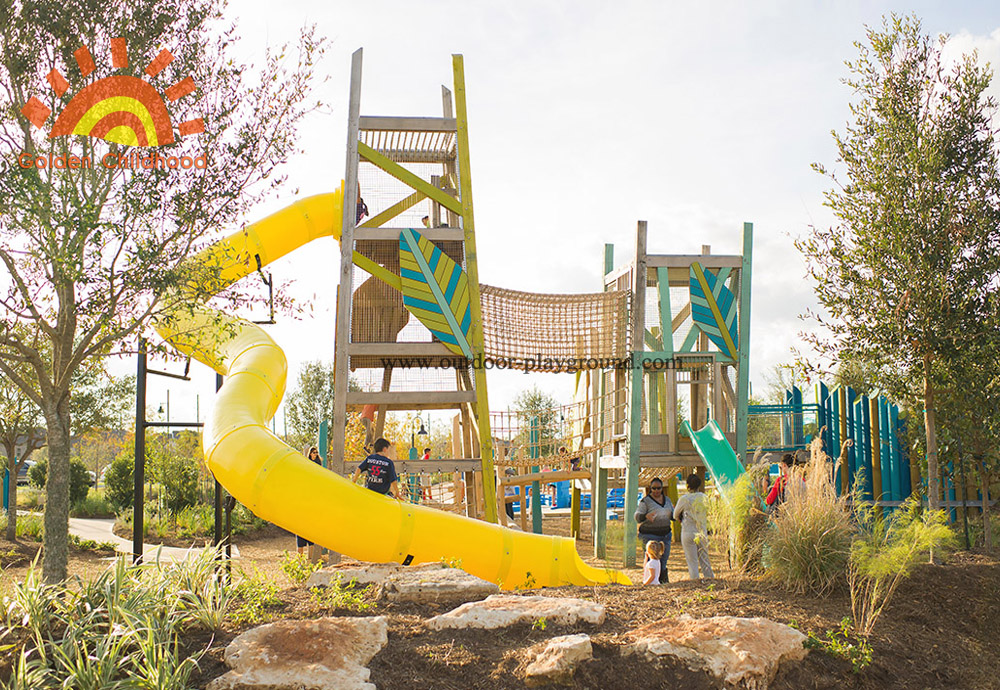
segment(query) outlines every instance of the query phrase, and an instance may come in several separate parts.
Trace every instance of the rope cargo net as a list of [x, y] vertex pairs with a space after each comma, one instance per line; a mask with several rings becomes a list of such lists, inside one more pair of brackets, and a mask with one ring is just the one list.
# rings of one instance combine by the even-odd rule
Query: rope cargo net
[[567, 372], [608, 368], [626, 359], [629, 351], [627, 302], [629, 293], [623, 290], [580, 294], [537, 294], [481, 285], [481, 300], [483, 320], [485, 353], [498, 367], [530, 371]]

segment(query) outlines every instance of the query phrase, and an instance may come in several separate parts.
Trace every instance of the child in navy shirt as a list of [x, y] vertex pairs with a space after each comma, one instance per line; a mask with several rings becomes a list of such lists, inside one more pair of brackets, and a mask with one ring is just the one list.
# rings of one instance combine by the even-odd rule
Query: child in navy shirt
[[356, 482], [361, 473], [367, 473], [365, 485], [368, 489], [384, 495], [389, 494], [396, 498], [400, 497], [397, 480], [398, 478], [393, 461], [384, 454], [391, 445], [385, 438], [379, 438], [374, 445], [374, 452], [363, 461], [354, 472], [351, 480]]

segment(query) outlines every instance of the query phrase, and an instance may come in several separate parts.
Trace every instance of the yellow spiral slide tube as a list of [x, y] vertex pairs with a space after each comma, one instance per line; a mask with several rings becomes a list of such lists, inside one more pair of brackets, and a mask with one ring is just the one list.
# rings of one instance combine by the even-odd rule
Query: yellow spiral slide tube
[[[492, 524], [396, 500], [370, 491], [313, 463], [269, 431], [267, 425], [279, 406], [286, 385], [287, 362], [283, 352], [260, 327], [196, 303], [174, 310], [158, 321], [156, 330], [174, 347], [211, 367], [226, 378], [204, 428], [203, 445], [209, 468], [224, 487], [258, 516], [325, 547], [360, 560], [376, 562], [417, 563], [458, 560], [464, 570], [508, 589], [533, 586], [584, 585], [616, 582], [629, 584], [628, 578], [615, 570], [594, 568], [582, 562], [572, 539], [521, 533]], [[196, 266], [210, 267], [211, 278], [200, 279], [215, 292], [321, 236], [340, 237], [342, 191], [306, 198], [220, 241], [195, 257]]]

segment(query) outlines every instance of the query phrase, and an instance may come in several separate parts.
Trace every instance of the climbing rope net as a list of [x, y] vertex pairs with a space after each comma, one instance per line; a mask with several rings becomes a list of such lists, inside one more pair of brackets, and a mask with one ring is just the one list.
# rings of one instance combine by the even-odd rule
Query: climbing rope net
[[485, 353], [498, 367], [529, 371], [572, 372], [589, 369], [609, 368], [627, 358], [629, 350], [628, 335], [627, 290], [579, 294], [543, 294], [523, 292], [481, 284], [481, 298], [484, 332]]

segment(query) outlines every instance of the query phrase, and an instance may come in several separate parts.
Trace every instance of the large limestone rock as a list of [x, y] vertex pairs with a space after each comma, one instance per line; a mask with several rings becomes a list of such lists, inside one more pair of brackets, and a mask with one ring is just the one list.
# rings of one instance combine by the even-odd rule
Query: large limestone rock
[[375, 690], [375, 685], [369, 682], [370, 672], [366, 665], [387, 643], [387, 620], [382, 616], [366, 618], [325, 618], [314, 620], [284, 620], [260, 626], [242, 634], [232, 641], [225, 651], [225, 662], [232, 670], [208, 684], [209, 690]]
[[464, 602], [478, 600], [499, 592], [499, 587], [494, 583], [483, 580], [457, 568], [452, 568], [440, 563], [430, 563], [416, 566], [404, 566], [397, 564], [371, 564], [334, 566], [313, 573], [306, 583], [307, 587], [331, 585], [338, 581], [344, 584], [354, 581], [359, 585], [377, 584], [381, 589], [383, 596], [392, 601], [411, 602]]
[[466, 603], [451, 611], [427, 620], [426, 625], [432, 629], [459, 628], [474, 628], [493, 629], [525, 622], [532, 623], [544, 618], [546, 625], [571, 625], [582, 622], [601, 625], [605, 617], [605, 607], [599, 603], [573, 598], [558, 598], [539, 596], [493, 595], [482, 601]]
[[458, 569], [452, 568], [431, 570], [416, 570], [408, 569], [397, 572], [386, 578], [383, 587], [384, 596], [391, 601], [412, 602], [465, 602], [483, 599], [500, 591], [498, 585], [484, 580]]
[[808, 651], [803, 648], [804, 634], [788, 626], [763, 618], [743, 618], [724, 616], [696, 619], [686, 614], [677, 618], [661, 620], [644, 626], [628, 634], [633, 638], [632, 650], [652, 657], [668, 655], [682, 659], [691, 669], [704, 669], [727, 683], [757, 690], [765, 690], [777, 671], [779, 664], [786, 659], [801, 660]]
[[580, 663], [593, 658], [593, 650], [590, 638], [586, 633], [553, 638], [532, 648], [531, 653], [536, 655], [534, 661], [526, 668], [526, 683], [530, 686], [552, 683], [567, 683], [571, 681], [573, 673]]

